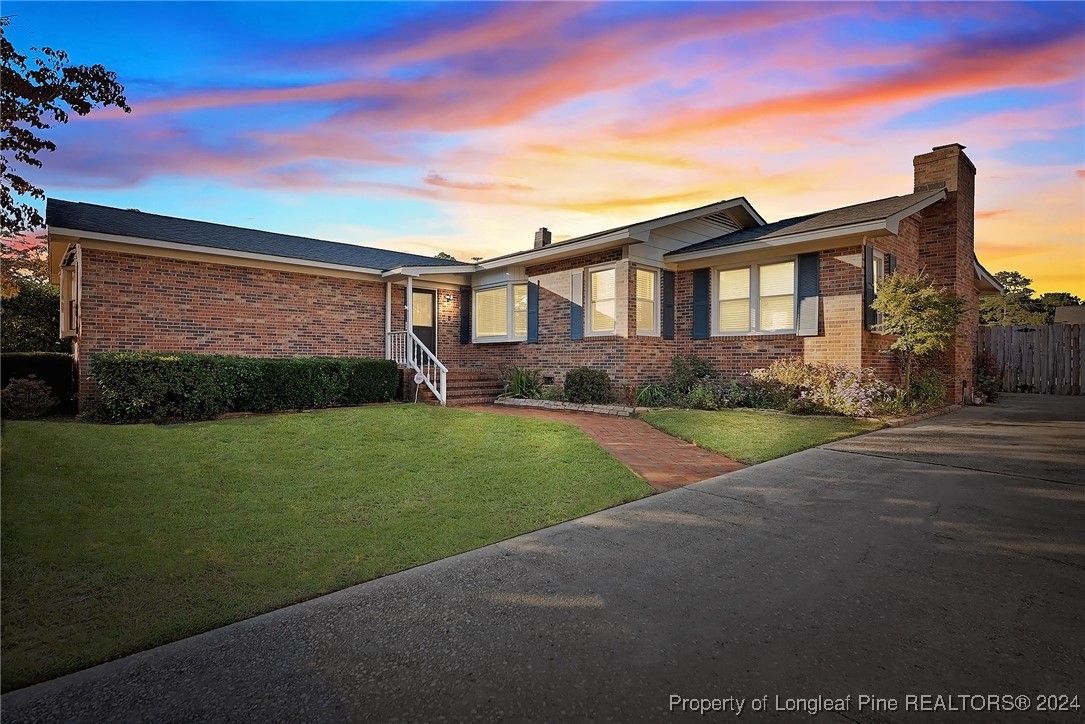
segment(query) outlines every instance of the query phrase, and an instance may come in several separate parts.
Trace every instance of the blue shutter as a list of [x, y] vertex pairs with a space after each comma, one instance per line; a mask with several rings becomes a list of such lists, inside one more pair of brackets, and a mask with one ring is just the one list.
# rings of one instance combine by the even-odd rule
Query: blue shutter
[[693, 318], [692, 339], [707, 339], [709, 335], [709, 269], [704, 269], [693, 270]]
[[896, 266], [896, 256], [892, 254], [886, 254], [886, 258], [885, 275], [888, 276], [894, 273]]
[[538, 343], [538, 326], [539, 318], [538, 314], [539, 292], [539, 288], [538, 284], [529, 282], [527, 290], [527, 343]]
[[675, 294], [674, 290], [675, 280], [675, 272], [663, 270], [662, 275], [662, 325], [661, 330], [662, 338], [668, 340], [674, 339], [675, 312]]
[[460, 344], [470, 344], [472, 341], [472, 331], [471, 327], [472, 319], [472, 287], [462, 287], [460, 291]]
[[798, 336], [814, 336], [818, 335], [819, 311], [819, 256], [817, 252], [798, 255], [797, 306], [797, 320], [796, 327]]
[[864, 275], [863, 296], [863, 325], [864, 329], [871, 329], [877, 322], [877, 317], [876, 313], [871, 306], [874, 300], [874, 248], [867, 244], [864, 248], [864, 258], [863, 271]]
[[583, 295], [583, 273], [578, 271], [571, 274], [571, 288], [569, 304], [570, 326], [570, 340], [583, 340], [583, 325], [584, 319], [582, 303]]

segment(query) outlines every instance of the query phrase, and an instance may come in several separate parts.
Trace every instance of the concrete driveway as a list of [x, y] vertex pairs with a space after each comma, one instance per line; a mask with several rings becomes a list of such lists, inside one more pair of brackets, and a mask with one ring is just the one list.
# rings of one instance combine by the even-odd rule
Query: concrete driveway
[[[167, 721], [617, 721], [702, 720], [697, 712], [669, 710], [672, 697], [719, 699], [716, 719], [730, 718], [739, 702], [744, 720], [796, 718], [819, 697], [845, 698], [846, 711], [820, 714], [823, 721], [1080, 721], [1084, 711], [1038, 712], [1039, 695], [1068, 695], [1085, 708], [1085, 407], [1081, 399], [1010, 395], [996, 406], [977, 408], [791, 456], [395, 575], [3, 697], [3, 721]], [[1027, 696], [1026, 713], [1001, 711], [955, 712], [982, 700], [948, 697], [975, 695]], [[902, 710], [909, 702], [949, 708], [925, 714]], [[882, 712], [860, 707], [861, 695], [882, 698]]]

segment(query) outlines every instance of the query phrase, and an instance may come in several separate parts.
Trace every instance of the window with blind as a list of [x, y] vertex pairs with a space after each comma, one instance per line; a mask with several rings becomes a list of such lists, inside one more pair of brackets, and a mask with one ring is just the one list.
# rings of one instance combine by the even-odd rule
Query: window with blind
[[525, 283], [512, 285], [513, 307], [512, 315], [513, 317], [513, 337], [519, 339], [525, 339], [527, 335], [528, 299], [528, 285]]
[[795, 261], [787, 261], [780, 263], [757, 265], [736, 269], [722, 270], [717, 273], [716, 334], [730, 334], [778, 332], [789, 332], [795, 329]]
[[518, 282], [474, 291], [473, 313], [474, 317], [474, 339], [478, 341], [526, 341], [528, 329], [528, 282]]
[[783, 263], [759, 266], [759, 330], [764, 331], [790, 330], [794, 328], [795, 288], [795, 262], [789, 261]]
[[725, 333], [750, 332], [750, 268], [748, 268], [720, 271], [718, 277], [719, 283], [718, 330]]
[[613, 268], [590, 272], [590, 279], [589, 308], [589, 332], [594, 333], [613, 333], [615, 329], [616, 295], [615, 270]]
[[656, 271], [638, 268], [636, 274], [636, 309], [637, 333], [642, 334], [658, 334], [659, 306], [659, 277]]
[[480, 338], [508, 337], [508, 289], [504, 286], [492, 289], [476, 290], [474, 298], [475, 322], [475, 337]]

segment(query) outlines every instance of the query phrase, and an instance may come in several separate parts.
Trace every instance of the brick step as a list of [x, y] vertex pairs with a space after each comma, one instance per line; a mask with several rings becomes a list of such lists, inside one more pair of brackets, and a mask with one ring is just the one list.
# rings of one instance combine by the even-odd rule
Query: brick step
[[488, 382], [484, 381], [470, 382], [455, 382], [450, 380], [446, 380], [446, 390], [492, 390], [503, 391], [504, 387], [504, 382]]

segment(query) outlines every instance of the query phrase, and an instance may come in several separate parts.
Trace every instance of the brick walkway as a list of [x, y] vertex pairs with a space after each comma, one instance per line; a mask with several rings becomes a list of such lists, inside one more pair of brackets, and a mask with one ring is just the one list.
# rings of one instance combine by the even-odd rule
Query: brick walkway
[[576, 425], [654, 488], [663, 491], [677, 488], [712, 477], [738, 470], [745, 466], [716, 453], [708, 451], [662, 432], [637, 419], [597, 414], [528, 408], [479, 405], [462, 408], [478, 411], [535, 418]]

